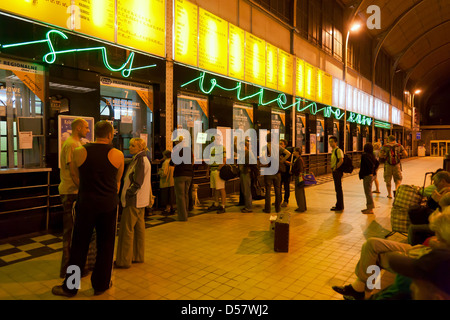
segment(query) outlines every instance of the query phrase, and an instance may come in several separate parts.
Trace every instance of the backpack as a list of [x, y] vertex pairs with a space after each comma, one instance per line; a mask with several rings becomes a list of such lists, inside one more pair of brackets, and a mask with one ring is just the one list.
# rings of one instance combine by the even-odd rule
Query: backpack
[[396, 165], [400, 163], [400, 157], [398, 152], [397, 151], [397, 145], [393, 145], [395, 146], [388, 146], [389, 150], [387, 154], [386, 160], [388, 164], [392, 165]]
[[[347, 154], [344, 154], [343, 162], [339, 169], [341, 171], [344, 173], [352, 173], [354, 167], [350, 158]], [[337, 157], [337, 150], [340, 148], [336, 148], [335, 151], [336, 159]]]
[[232, 179], [236, 177], [237, 175], [230, 164], [224, 164], [220, 170], [219, 173], [220, 178], [225, 181], [231, 180]]

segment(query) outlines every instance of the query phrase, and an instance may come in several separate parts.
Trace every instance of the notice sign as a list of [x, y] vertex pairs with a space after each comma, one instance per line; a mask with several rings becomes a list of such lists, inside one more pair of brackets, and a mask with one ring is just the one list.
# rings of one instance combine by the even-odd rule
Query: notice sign
[[117, 43], [123, 45], [154, 54], [163, 57], [165, 56], [165, 0], [137, 0], [133, 1], [123, 0], [117, 0], [117, 21], [118, 25], [117, 34]]
[[244, 80], [244, 76], [245, 50], [245, 31], [229, 23], [229, 47], [228, 74], [229, 76], [240, 80]]
[[75, 0], [75, 5], [70, 7], [73, 14], [72, 16], [73, 30], [102, 39], [109, 41], [114, 42], [115, 22], [115, 0], [98, 0], [94, 1], [88, 0]]
[[197, 36], [198, 14], [198, 10], [197, 6], [187, 1], [181, 0], [175, 0], [174, 33], [175, 37], [174, 42], [174, 60], [193, 66], [197, 66], [198, 49], [197, 47], [198, 43]]
[[228, 36], [228, 22], [200, 8], [199, 9], [199, 37], [198, 60], [198, 67], [207, 70], [220, 74], [227, 75], [227, 68]]
[[33, 138], [32, 131], [20, 131], [18, 132], [19, 136], [19, 149], [32, 149], [33, 147]]
[[251, 34], [246, 32], [245, 35], [246, 42], [245, 51], [245, 81], [259, 85], [265, 86], [265, 58], [266, 48], [265, 41]]

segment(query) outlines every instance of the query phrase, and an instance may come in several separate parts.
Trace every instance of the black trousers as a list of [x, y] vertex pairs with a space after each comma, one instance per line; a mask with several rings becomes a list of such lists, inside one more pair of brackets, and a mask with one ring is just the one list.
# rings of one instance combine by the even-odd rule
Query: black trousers
[[[76, 213], [73, 231], [72, 240], [70, 251], [69, 266], [73, 265], [79, 267], [82, 274], [86, 263], [89, 246], [94, 228], [95, 228], [97, 237], [97, 253], [96, 262], [91, 277], [92, 288], [96, 291], [105, 291], [110, 287], [110, 283], [113, 264], [117, 217], [117, 208], [111, 211], [105, 212], [100, 212], [87, 208], [81, 208], [76, 205]], [[78, 290], [74, 288], [69, 289], [67, 285], [68, 278], [73, 275], [67, 273], [63, 285], [63, 289], [68, 292], [76, 293]]]
[[290, 191], [290, 184], [291, 176], [289, 172], [281, 172], [281, 188], [284, 188], [284, 202], [289, 203]]
[[343, 172], [339, 171], [340, 170], [336, 170], [332, 173], [335, 189], [336, 195], [336, 199], [337, 199], [335, 207], [338, 209], [344, 209], [344, 202], [343, 195], [342, 182]]

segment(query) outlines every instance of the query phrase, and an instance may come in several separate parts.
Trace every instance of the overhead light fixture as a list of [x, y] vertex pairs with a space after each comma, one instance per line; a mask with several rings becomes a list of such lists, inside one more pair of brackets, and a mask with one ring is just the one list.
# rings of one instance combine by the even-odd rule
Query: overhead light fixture
[[350, 31], [354, 32], [355, 31], [359, 30], [361, 28], [361, 24], [359, 23], [355, 23], [350, 27]]
[[420, 91], [422, 90], [418, 89], [416, 90], [415, 90], [414, 94], [419, 94], [422, 92]]

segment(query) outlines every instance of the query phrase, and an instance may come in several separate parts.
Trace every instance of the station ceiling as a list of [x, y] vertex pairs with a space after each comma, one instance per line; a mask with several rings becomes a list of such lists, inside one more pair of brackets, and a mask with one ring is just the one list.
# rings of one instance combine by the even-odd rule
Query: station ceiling
[[380, 7], [380, 15], [381, 29], [371, 29], [367, 28], [367, 32], [374, 38], [373, 56], [377, 57], [381, 48], [394, 59], [394, 72], [404, 71], [406, 75], [406, 89], [413, 90], [420, 88], [425, 96], [429, 97], [444, 86], [448, 86], [450, 79], [450, 0], [341, 0], [345, 7], [348, 14], [347, 26], [351, 25], [356, 19], [365, 24], [369, 17], [373, 15], [373, 11], [366, 12], [369, 6], [374, 5]]

